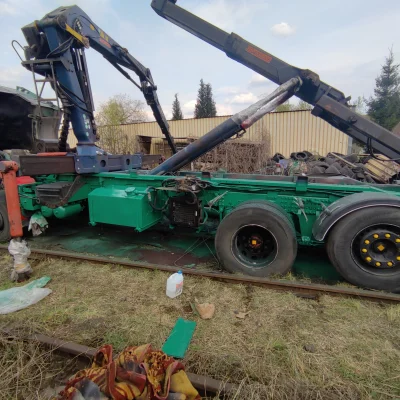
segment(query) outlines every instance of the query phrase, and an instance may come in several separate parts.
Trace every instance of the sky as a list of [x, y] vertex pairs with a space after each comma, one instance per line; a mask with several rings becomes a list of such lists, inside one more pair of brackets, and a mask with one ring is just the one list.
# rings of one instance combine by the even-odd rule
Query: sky
[[[178, 5], [229, 32], [234, 32], [277, 57], [291, 64], [317, 72], [322, 80], [355, 99], [359, 96], [372, 96], [377, 76], [391, 46], [394, 52], [396, 61], [400, 64], [400, 0], [340, 0], [332, 1], [310, 0], [178, 0]], [[10, 45], [13, 38], [26, 45], [20, 27], [43, 17], [47, 13], [60, 6], [76, 4], [82, 8], [95, 23], [143, 64], [151, 70], [165, 114], [170, 119], [174, 94], [178, 93], [185, 118], [192, 118], [200, 79], [212, 85], [218, 115], [229, 115], [245, 108], [277, 87], [265, 78], [229, 58], [225, 54], [160, 17], [150, 7], [151, 0], [78, 0], [70, 2], [66, 0], [0, 0], [0, 85], [11, 87], [20, 86], [33, 90], [32, 75], [20, 65], [20, 60]], [[142, 99], [141, 92], [92, 48], [86, 52], [93, 94], [96, 107], [112, 96], [118, 94], [127, 94], [135, 99]], [[148, 118], [152, 119], [151, 110], [147, 107]]]

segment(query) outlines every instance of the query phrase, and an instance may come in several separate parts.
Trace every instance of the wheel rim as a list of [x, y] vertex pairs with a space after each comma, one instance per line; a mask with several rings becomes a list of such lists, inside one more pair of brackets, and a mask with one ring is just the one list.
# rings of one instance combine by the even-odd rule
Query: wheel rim
[[400, 227], [394, 225], [384, 224], [368, 226], [356, 234], [351, 245], [352, 256], [357, 265], [364, 270], [370, 273], [378, 275], [389, 275], [400, 271]]
[[269, 230], [262, 226], [252, 224], [240, 227], [233, 236], [232, 241], [232, 252], [236, 259], [242, 264], [247, 267], [258, 268], [264, 268], [276, 259], [278, 248], [278, 244], [274, 235]]

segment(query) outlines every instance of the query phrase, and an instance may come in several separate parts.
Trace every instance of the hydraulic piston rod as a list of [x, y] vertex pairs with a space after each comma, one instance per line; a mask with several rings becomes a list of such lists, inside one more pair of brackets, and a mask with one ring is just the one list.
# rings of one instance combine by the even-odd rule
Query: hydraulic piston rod
[[279, 87], [271, 94], [242, 111], [236, 114], [216, 127], [196, 141], [187, 146], [150, 172], [151, 175], [162, 175], [174, 172], [206, 153], [218, 145], [237, 134], [245, 130], [251, 126], [266, 114], [270, 112], [293, 96], [296, 91], [301, 86], [302, 82], [300, 78], [296, 77], [289, 80]]

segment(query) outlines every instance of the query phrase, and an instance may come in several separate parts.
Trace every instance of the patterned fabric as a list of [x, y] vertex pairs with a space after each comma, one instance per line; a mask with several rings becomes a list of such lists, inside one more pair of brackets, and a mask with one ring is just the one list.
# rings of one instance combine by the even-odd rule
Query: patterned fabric
[[105, 399], [122, 400], [164, 400], [168, 399], [197, 400], [201, 398], [190, 382], [185, 372], [182, 364], [160, 351], [154, 351], [149, 343], [141, 346], [125, 348], [117, 358], [113, 359], [112, 345], [104, 345], [96, 354], [91, 368], [80, 371], [68, 381], [66, 386], [57, 399], [61, 400], [101, 400]]

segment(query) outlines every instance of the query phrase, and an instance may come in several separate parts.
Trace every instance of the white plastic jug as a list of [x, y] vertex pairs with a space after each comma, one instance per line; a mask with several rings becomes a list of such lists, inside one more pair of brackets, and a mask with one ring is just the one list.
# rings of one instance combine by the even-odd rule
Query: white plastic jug
[[171, 298], [174, 298], [178, 296], [182, 293], [183, 289], [183, 276], [182, 271], [178, 271], [178, 272], [173, 274], [168, 278], [167, 282], [166, 291], [166, 295]]

